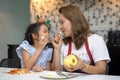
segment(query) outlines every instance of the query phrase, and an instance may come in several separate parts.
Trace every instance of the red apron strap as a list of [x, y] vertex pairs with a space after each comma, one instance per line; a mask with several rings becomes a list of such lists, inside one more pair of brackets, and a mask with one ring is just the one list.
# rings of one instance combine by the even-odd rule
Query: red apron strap
[[68, 47], [68, 51], [67, 56], [71, 54], [72, 48], [72, 42], [70, 40]]
[[[90, 53], [88, 41], [88, 36], [85, 41], [85, 46], [89, 57], [91, 61], [91, 64], [95, 64], [94, 63], [91, 52]], [[67, 56], [71, 54], [72, 48], [72, 42], [70, 40], [68, 47], [68, 51]]]
[[88, 41], [88, 37], [86, 37], [85, 44], [86, 49], [89, 57], [91, 61], [91, 64], [95, 64], [94, 63], [91, 52], [90, 51]]

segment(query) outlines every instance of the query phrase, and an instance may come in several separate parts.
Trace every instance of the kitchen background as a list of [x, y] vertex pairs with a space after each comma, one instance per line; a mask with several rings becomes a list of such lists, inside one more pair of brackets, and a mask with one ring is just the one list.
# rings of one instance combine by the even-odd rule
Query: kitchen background
[[23, 39], [25, 30], [27, 26], [30, 22], [30, 7], [29, 9], [30, 5], [30, 1], [28, 0], [0, 0], [0, 62], [3, 58], [7, 58], [8, 56], [8, 44], [19, 44]]
[[38, 16], [46, 20], [50, 20], [50, 26], [49, 24], [50, 29], [51, 39], [55, 33], [60, 31], [59, 29], [59, 25], [58, 20], [59, 22], [58, 15], [59, 15], [57, 11], [59, 8], [59, 7], [70, 4], [73, 4], [79, 7], [85, 16], [92, 30], [96, 32], [98, 34], [102, 36], [107, 43], [108, 37], [108, 31], [113, 30], [120, 30], [120, 0], [0, 0], [0, 60], [8, 57], [8, 44], [12, 44], [12, 45], [16, 44], [20, 44], [23, 39], [25, 30], [29, 23], [37, 22], [36, 21], [36, 17]]
[[104, 38], [107, 43], [107, 39], [108, 31], [112, 29], [113, 30], [120, 30], [120, 0], [31, 0], [30, 5], [30, 11], [31, 17], [30, 15], [31, 22], [35, 22], [36, 20], [36, 16], [38, 16], [46, 20], [50, 20], [51, 24], [49, 27], [51, 27], [50, 34], [51, 32], [51, 39], [55, 33], [58, 32], [59, 32], [59, 24], [58, 20], [59, 22], [58, 15], [59, 17], [58, 11], [59, 7], [66, 5], [71, 4], [78, 6], [81, 10], [87, 19], [90, 26], [92, 30], [96, 32], [98, 34], [104, 37]]

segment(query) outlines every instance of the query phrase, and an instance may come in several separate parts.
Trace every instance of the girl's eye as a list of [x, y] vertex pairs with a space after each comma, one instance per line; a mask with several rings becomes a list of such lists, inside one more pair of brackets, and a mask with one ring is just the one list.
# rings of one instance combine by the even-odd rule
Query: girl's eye
[[49, 33], [49, 32], [45, 30], [44, 33]]
[[46, 31], [43, 32], [46, 33]]

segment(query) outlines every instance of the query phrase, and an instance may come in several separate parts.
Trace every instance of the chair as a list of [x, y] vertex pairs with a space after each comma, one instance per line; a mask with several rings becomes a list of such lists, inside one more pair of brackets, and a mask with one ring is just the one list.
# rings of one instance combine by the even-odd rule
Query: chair
[[5, 58], [3, 59], [2, 59], [0, 63], [0, 67], [4, 67], [13, 68], [19, 68], [20, 66], [20, 61], [17, 59], [11, 59]]

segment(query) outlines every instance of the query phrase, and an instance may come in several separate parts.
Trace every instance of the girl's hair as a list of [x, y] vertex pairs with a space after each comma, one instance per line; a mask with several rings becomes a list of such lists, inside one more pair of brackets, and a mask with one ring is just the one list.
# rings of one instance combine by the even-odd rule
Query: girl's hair
[[32, 35], [33, 33], [38, 35], [39, 36], [38, 34], [41, 26], [43, 23], [33, 23], [29, 25], [25, 33], [25, 37], [24, 40], [26, 40], [30, 43], [29, 44], [33, 45], [34, 43]]
[[[74, 37], [74, 41], [76, 49], [78, 49], [82, 46], [85, 41], [85, 40], [88, 35], [89, 34], [93, 32], [90, 30], [89, 24], [88, 24], [86, 19], [85, 18], [85, 17], [80, 10], [80, 9], [75, 6], [71, 5], [69, 5], [67, 6], [62, 7], [59, 9], [59, 13], [63, 14], [65, 18], [66, 18], [71, 22], [72, 26], [72, 30]], [[66, 38], [66, 36], [63, 40], [63, 42], [66, 44], [72, 39], [69, 37]]]

